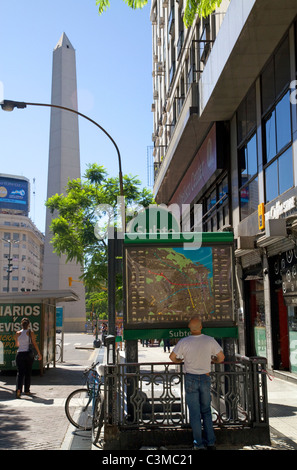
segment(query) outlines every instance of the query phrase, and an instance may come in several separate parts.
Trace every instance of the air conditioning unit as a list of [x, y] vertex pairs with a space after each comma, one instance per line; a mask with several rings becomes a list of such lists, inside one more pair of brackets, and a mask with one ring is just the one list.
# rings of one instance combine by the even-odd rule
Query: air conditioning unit
[[158, 91], [154, 91], [153, 96], [154, 99], [158, 99]]
[[155, 105], [153, 102], [151, 106], [151, 111], [154, 112], [155, 110]]
[[165, 23], [165, 21], [163, 17], [160, 17], [159, 20], [159, 27], [162, 28], [164, 27]]

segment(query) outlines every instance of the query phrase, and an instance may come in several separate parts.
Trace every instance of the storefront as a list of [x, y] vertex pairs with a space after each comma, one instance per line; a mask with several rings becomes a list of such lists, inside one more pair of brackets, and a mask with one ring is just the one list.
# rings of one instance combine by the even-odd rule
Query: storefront
[[246, 271], [244, 275], [244, 281], [245, 299], [246, 311], [250, 312], [246, 319], [246, 354], [249, 356], [255, 356], [267, 357], [266, 339], [265, 316], [264, 293], [264, 285], [262, 272], [262, 268], [260, 265], [256, 265], [253, 269]]
[[271, 305], [274, 347], [275, 368], [289, 371], [293, 373], [297, 373], [297, 283], [297, 248], [293, 248], [270, 259], [271, 282], [272, 288]]

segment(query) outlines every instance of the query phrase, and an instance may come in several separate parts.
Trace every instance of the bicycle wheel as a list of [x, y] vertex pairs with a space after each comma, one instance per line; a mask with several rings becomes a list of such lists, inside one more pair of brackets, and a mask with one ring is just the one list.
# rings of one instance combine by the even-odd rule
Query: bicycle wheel
[[58, 362], [60, 360], [61, 356], [61, 346], [60, 344], [56, 344], [55, 347], [55, 362]]
[[94, 445], [98, 442], [103, 424], [104, 420], [104, 401], [100, 393], [99, 394], [96, 399], [95, 404], [93, 417], [92, 424], [92, 442]]
[[86, 430], [92, 430], [92, 398], [87, 389], [86, 388], [82, 388], [73, 391], [67, 398], [65, 404], [65, 412], [68, 419], [73, 425], [79, 429]]

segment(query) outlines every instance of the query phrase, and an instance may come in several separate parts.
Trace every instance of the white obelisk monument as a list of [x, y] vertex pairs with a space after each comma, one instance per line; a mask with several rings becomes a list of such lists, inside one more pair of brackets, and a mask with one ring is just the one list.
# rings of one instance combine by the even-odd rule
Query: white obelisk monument
[[[80, 163], [79, 140], [78, 115], [74, 113], [56, 108], [51, 108], [49, 153], [47, 199], [55, 194], [65, 194], [65, 188], [69, 179], [80, 178]], [[57, 256], [53, 251], [53, 247], [50, 243], [52, 235], [49, 228], [53, 215], [47, 210], [46, 218], [44, 260], [43, 289], [58, 290], [71, 288], [78, 295], [80, 300], [76, 302], [67, 302], [56, 305], [63, 306], [63, 319], [64, 331], [83, 331], [86, 319], [85, 312], [85, 293], [83, 284], [78, 281], [82, 273], [81, 266], [73, 262], [66, 263], [66, 258]], [[51, 104], [57, 105], [77, 110], [77, 90], [75, 50], [64, 32], [53, 52], [52, 85], [52, 91]], [[69, 276], [74, 280], [71, 287], [69, 287]]]

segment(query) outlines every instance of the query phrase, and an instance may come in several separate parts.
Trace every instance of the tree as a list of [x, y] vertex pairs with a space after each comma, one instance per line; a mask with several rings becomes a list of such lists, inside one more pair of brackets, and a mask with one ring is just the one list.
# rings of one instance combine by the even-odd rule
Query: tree
[[[187, 0], [184, 16], [184, 22], [186, 27], [190, 27], [193, 23], [197, 13], [200, 17], [206, 17], [210, 15], [214, 10], [220, 6], [222, 0]], [[124, 0], [130, 8], [134, 9], [138, 9], [142, 8], [147, 4], [148, 0]], [[98, 7], [99, 14], [102, 14], [110, 5], [109, 0], [96, 0], [96, 4]]]
[[[107, 250], [106, 237], [101, 234], [106, 232], [106, 226], [109, 222], [105, 220], [108, 210], [104, 210], [104, 205], [115, 213], [114, 223], [117, 224], [117, 198], [120, 194], [119, 178], [108, 177], [105, 167], [93, 164], [88, 167], [83, 179], [69, 180], [64, 194], [57, 194], [48, 199], [46, 205], [54, 216], [51, 223], [50, 229], [53, 234], [51, 242], [57, 255], [66, 255], [66, 262], [74, 260], [84, 268], [82, 278], [88, 290], [105, 288], [107, 280]], [[146, 207], [153, 202], [153, 197], [150, 191], [145, 188], [140, 190], [140, 182], [137, 178], [130, 175], [123, 175], [123, 183], [126, 208], [128, 209], [136, 205]], [[101, 228], [100, 235], [94, 230], [98, 222]]]

